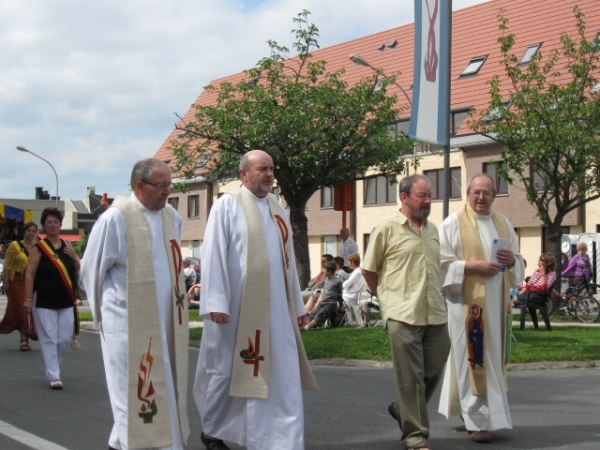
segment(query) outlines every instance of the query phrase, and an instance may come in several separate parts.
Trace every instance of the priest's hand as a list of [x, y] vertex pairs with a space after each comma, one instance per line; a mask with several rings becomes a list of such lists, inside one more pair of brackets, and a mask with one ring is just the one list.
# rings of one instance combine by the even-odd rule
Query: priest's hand
[[511, 267], [515, 265], [516, 260], [512, 250], [511, 250], [507, 248], [501, 248], [503, 249], [498, 249], [497, 254], [496, 254], [498, 262], [505, 265], [510, 268]]
[[480, 260], [476, 261], [467, 261], [465, 265], [465, 274], [478, 274], [487, 277], [494, 276], [501, 271], [501, 265], [490, 261]]
[[306, 315], [302, 315], [304, 316], [297, 317], [297, 322], [300, 330], [303, 330], [306, 325], [308, 325], [308, 316]]
[[228, 314], [224, 313], [221, 313], [211, 312], [210, 315], [212, 321], [218, 324], [225, 324], [229, 323], [230, 319]]

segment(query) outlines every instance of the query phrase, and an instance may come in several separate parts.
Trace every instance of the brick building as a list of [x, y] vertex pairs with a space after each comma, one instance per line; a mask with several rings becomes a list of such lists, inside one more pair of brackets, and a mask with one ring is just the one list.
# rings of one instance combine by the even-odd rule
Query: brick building
[[[500, 161], [500, 147], [489, 139], [472, 131], [466, 119], [469, 111], [484, 111], [489, 101], [489, 82], [496, 74], [504, 78], [500, 60], [498, 16], [502, 9], [509, 20], [509, 32], [516, 35], [515, 54], [524, 56], [519, 64], [524, 66], [537, 50], [548, 56], [553, 49], [561, 49], [560, 32], [575, 33], [573, 6], [577, 4], [586, 16], [586, 38], [591, 41], [600, 31], [600, 3], [596, 0], [547, 0], [541, 3], [527, 0], [491, 0], [484, 3], [453, 12], [451, 91], [451, 152], [450, 156], [451, 178], [450, 213], [456, 211], [466, 201], [466, 181], [474, 174], [484, 171], [494, 175], [495, 169], [491, 162]], [[395, 81], [410, 93], [413, 69], [414, 25], [409, 24], [312, 52], [315, 60], [326, 60], [330, 71], [345, 67], [344, 79], [350, 84], [373, 74], [371, 68], [355, 64], [349, 59], [349, 55], [359, 55], [373, 67], [381, 68], [384, 73], [403, 72]], [[355, 182], [355, 210], [347, 216], [351, 235], [359, 245], [360, 253], [364, 254], [372, 227], [383, 218], [398, 212], [396, 186], [390, 186], [381, 178], [374, 177]], [[195, 257], [201, 246], [207, 217], [213, 202], [224, 191], [239, 186], [239, 180], [211, 184], [199, 179], [190, 184], [190, 190], [184, 194], [174, 194], [171, 200], [184, 219], [182, 248]], [[499, 180], [499, 194], [493, 206], [510, 219], [517, 232], [522, 253], [530, 261], [536, 261], [543, 248], [543, 229], [534, 208], [527, 202], [523, 188]], [[323, 253], [337, 254], [342, 213], [333, 211], [333, 189], [325, 186], [313, 196], [307, 205], [311, 274], [318, 271], [319, 255]], [[443, 156], [432, 154], [427, 144], [416, 144], [415, 151], [419, 153], [420, 164], [416, 172], [425, 174], [433, 181], [435, 199], [430, 218], [436, 224], [441, 224], [443, 193], [438, 184], [442, 174]], [[600, 202], [587, 203], [584, 210], [574, 211], [563, 221], [564, 233], [600, 232]], [[397, 95], [398, 103], [405, 110], [396, 125], [400, 130], [408, 131], [409, 111], [405, 95], [392, 84], [388, 90]], [[169, 149], [170, 142], [181, 132], [175, 128], [154, 156], [169, 162], [174, 158]], [[212, 104], [215, 93], [201, 92], [196, 104]], [[245, 76], [241, 73], [215, 80], [210, 84], [217, 85], [224, 81], [238, 82]], [[194, 109], [190, 108], [183, 119], [184, 123], [193, 118]]]

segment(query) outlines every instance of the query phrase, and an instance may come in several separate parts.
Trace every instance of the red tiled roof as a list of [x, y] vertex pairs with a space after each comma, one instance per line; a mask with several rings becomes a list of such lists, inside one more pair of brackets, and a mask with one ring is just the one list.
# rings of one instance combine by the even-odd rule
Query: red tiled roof
[[[484, 110], [489, 101], [489, 81], [496, 75], [500, 75], [505, 89], [509, 87], [501, 65], [498, 38], [500, 34], [498, 16], [502, 8], [508, 20], [509, 32], [515, 35], [514, 53], [519, 59], [530, 44], [543, 43], [540, 50], [546, 59], [554, 49], [562, 49], [560, 38], [561, 31], [568, 33], [575, 39], [576, 26], [572, 8], [577, 4], [585, 15], [586, 29], [586, 38], [591, 41], [600, 29], [600, 0], [546, 0], [542, 2], [527, 0], [491, 0], [484, 3], [453, 12], [452, 37], [451, 108], [473, 107], [478, 110]], [[403, 72], [396, 81], [408, 91], [412, 84], [413, 72], [414, 25], [413, 23], [314, 51], [312, 56], [317, 60], [326, 60], [329, 72], [343, 67], [347, 70], [343, 78], [351, 85], [363, 78], [372, 76], [372, 69], [352, 63], [349, 59], [350, 54], [359, 54], [373, 66], [381, 69], [388, 75], [397, 71]], [[460, 74], [472, 58], [486, 55], [487, 59], [477, 75], [460, 78]], [[159, 159], [170, 159], [169, 143], [178, 136], [179, 130], [173, 130], [155, 155]], [[198, 104], [212, 104], [216, 99], [215, 94], [203, 91], [195, 102]], [[224, 81], [237, 82], [246, 77], [242, 72], [215, 80], [211, 84], [216, 86]], [[389, 92], [397, 95], [399, 106], [406, 105], [406, 99], [395, 86], [389, 86]], [[378, 51], [376, 47], [394, 40], [398, 41], [396, 47]], [[183, 123], [193, 118], [195, 108], [191, 107], [184, 116]], [[464, 124], [459, 131], [459, 135], [472, 133]], [[408, 107], [402, 115], [409, 116]], [[561, 62], [555, 67], [561, 68]]]

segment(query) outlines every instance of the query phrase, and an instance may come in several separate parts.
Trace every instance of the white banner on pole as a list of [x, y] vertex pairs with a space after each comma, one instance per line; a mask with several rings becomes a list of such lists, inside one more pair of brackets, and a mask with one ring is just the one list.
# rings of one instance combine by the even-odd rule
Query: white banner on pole
[[449, 108], [448, 101], [450, 56], [447, 43], [450, 38], [451, 9], [449, 0], [415, 0], [415, 50], [413, 96], [409, 134], [411, 139], [445, 146], [447, 128], [449, 124]]

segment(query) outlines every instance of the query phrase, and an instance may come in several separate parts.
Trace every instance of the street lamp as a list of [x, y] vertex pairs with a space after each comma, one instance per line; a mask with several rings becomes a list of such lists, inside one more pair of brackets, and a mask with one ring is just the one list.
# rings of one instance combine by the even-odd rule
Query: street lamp
[[22, 146], [17, 146], [16, 149], [22, 152], [26, 152], [31, 154], [36, 157], [46, 162], [52, 169], [54, 173], [56, 180], [56, 208], [58, 208], [58, 177], [56, 172], [54, 168], [50, 162], [38, 155]]
[[[364, 66], [371, 68], [374, 72], [379, 73], [385, 77], [388, 78], [382, 70], [374, 67], [364, 59], [364, 58], [357, 54], [351, 54], [349, 57], [350, 60], [356, 64]], [[412, 103], [411, 99], [408, 95], [404, 88], [394, 81], [393, 84], [397, 86], [406, 98], [410, 106], [412, 107]]]

